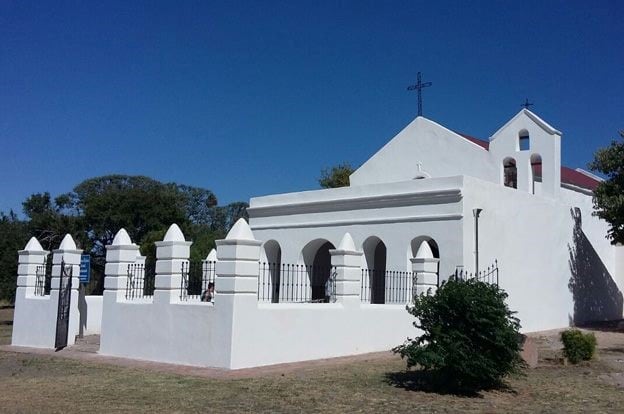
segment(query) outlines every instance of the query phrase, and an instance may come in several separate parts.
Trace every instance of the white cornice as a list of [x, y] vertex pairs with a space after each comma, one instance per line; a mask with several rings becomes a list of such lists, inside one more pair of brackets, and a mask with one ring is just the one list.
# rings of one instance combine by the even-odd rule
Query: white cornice
[[251, 230], [285, 229], [294, 228], [306, 228], [323, 227], [344, 226], [366, 224], [377, 224], [400, 223], [412, 222], [433, 221], [459, 220], [463, 218], [463, 214], [455, 213], [449, 214], [420, 215], [377, 218], [347, 219], [339, 220], [317, 221], [319, 222], [312, 221], [296, 223], [269, 224], [265, 225], [251, 225]]
[[462, 195], [460, 188], [454, 188], [443, 190], [435, 190], [395, 194], [387, 194], [340, 199], [315, 201], [286, 203], [267, 206], [251, 207], [247, 209], [250, 218], [254, 218], [286, 215], [356, 210], [408, 206], [412, 205], [435, 204], [443, 204], [461, 201]]

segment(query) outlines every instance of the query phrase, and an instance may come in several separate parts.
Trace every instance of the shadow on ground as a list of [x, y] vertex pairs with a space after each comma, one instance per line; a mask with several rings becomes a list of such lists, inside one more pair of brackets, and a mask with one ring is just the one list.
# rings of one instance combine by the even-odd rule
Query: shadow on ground
[[476, 390], [455, 389], [449, 388], [441, 378], [436, 373], [427, 371], [415, 370], [411, 371], [407, 371], [393, 372], [385, 374], [385, 379], [388, 384], [397, 388], [401, 388], [407, 391], [413, 391], [429, 393], [433, 393], [441, 395], [451, 395], [478, 398], [484, 398], [480, 391], [487, 391], [496, 390], [511, 393], [516, 393], [508, 385], [503, 383], [496, 387], [491, 387], [486, 389]]

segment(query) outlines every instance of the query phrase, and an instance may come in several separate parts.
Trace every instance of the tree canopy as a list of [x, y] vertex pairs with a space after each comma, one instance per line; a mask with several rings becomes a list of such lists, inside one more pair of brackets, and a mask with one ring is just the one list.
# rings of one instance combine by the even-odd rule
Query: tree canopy
[[611, 240], [613, 244], [619, 243], [624, 245], [624, 130], [619, 132], [620, 140], [613, 140], [608, 147], [599, 149], [594, 155], [594, 159], [589, 165], [589, 169], [602, 173], [608, 178], [599, 184], [594, 193], [593, 204], [594, 202], [594, 214], [609, 223], [610, 227], [608, 231], [607, 238]]
[[21, 220], [11, 211], [8, 216], [0, 212], [0, 266], [0, 300], [14, 298], [17, 263], [17, 250], [22, 249], [29, 237], [36, 236], [47, 251], [57, 248], [64, 234], [70, 233], [82, 250], [92, 256], [92, 281], [87, 290], [99, 294], [103, 289], [103, 277], [106, 251], [105, 246], [111, 243], [117, 231], [125, 227], [134, 242], [141, 246], [141, 253], [152, 259], [156, 258], [154, 242], [161, 240], [170, 225], [177, 222], [188, 240], [192, 240], [191, 259], [203, 259], [214, 246], [214, 240], [224, 237], [233, 223], [241, 217], [247, 218], [247, 203], [237, 202], [218, 207], [217, 198], [211, 190], [173, 183], [163, 183], [145, 176], [109, 175], [86, 179], [69, 192], [53, 199], [48, 192], [30, 195], [22, 204], [26, 220]]
[[354, 170], [349, 163], [342, 163], [327, 169], [323, 169], [321, 172], [321, 176], [318, 181], [322, 188], [334, 188], [350, 186], [349, 177], [354, 171]]

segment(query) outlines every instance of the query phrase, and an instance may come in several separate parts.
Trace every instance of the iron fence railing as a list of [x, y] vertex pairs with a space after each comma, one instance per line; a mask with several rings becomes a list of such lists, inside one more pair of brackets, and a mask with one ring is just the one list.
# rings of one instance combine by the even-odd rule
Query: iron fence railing
[[144, 264], [142, 263], [128, 264], [127, 283], [125, 297], [127, 300], [131, 300], [149, 298], [153, 297], [155, 278], [155, 263], [151, 262], [147, 262]]
[[413, 301], [413, 296], [416, 292], [415, 285], [423, 286], [434, 287], [439, 287], [439, 276], [436, 283], [427, 283], [419, 280], [416, 273], [409, 271], [402, 271], [367, 269], [362, 269], [361, 286], [361, 301], [373, 304], [405, 304]]
[[381, 304], [385, 303], [385, 270], [373, 269], [362, 269], [361, 286], [361, 301], [366, 303]]
[[276, 303], [280, 302], [317, 303], [326, 303], [335, 301], [335, 266], [318, 266], [299, 264], [291, 264], [259, 262], [258, 301]]
[[482, 282], [499, 286], [499, 272], [498, 261], [495, 259], [494, 263], [487, 267], [487, 268], [476, 273], [466, 271], [460, 266], [457, 267], [453, 276], [456, 280], [464, 280], [475, 279]]
[[410, 271], [385, 271], [385, 303], [392, 304], [402, 304], [411, 302], [413, 298], [414, 273]]
[[52, 260], [50, 260], [50, 257], [46, 257], [44, 264], [36, 267], [36, 276], [34, 294], [37, 296], [45, 296], [50, 294], [51, 286], [51, 280]]
[[197, 262], [182, 262], [182, 273], [180, 291], [180, 300], [184, 301], [193, 300], [199, 300], [207, 302], [212, 301], [214, 294], [215, 270], [216, 261], [211, 261], [206, 260]]

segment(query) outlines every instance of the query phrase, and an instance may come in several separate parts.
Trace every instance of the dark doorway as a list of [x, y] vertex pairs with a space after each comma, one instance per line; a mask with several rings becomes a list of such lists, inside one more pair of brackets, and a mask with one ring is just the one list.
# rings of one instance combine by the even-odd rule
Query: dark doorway
[[372, 289], [371, 294], [371, 303], [376, 304], [381, 304], [385, 303], [385, 285], [386, 263], [386, 253], [387, 253], [385, 244], [380, 240], [375, 249], [374, 256], [374, 271], [372, 276], [371, 285]]
[[331, 268], [331, 256], [329, 252], [330, 249], [335, 249], [331, 242], [326, 242], [316, 252], [310, 274], [312, 299], [313, 301], [326, 300], [328, 299], [326, 289], [327, 282], [330, 276]]

